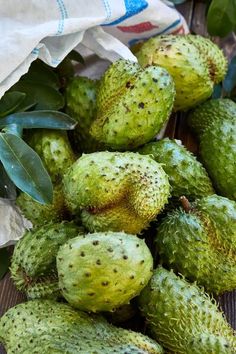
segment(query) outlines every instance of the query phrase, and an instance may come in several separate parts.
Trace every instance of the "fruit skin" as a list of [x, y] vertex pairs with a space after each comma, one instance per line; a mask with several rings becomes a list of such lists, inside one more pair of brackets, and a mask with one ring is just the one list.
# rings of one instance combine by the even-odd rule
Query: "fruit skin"
[[73, 164], [76, 159], [69, 142], [66, 131], [47, 129], [37, 129], [32, 131], [30, 137], [29, 142], [30, 146], [34, 149], [41, 159], [50, 176], [53, 183], [60, 183], [67, 169]]
[[212, 195], [201, 199], [194, 203], [189, 211], [185, 211], [181, 208], [168, 214], [157, 228], [155, 240], [156, 250], [160, 255], [162, 263], [171, 267], [185, 276], [192, 281], [196, 280], [198, 284], [204, 286], [207, 291], [212, 293], [219, 294], [236, 288], [236, 259], [235, 255], [236, 247], [236, 203], [226, 198], [215, 195]]
[[92, 80], [86, 77], [74, 77], [69, 83], [66, 89], [66, 112], [77, 121], [77, 125], [71, 133], [71, 142], [77, 151], [86, 153], [98, 151], [102, 148], [102, 144], [99, 144], [92, 136], [89, 131], [92, 123], [95, 119], [97, 114], [96, 99], [99, 82], [95, 80]]
[[133, 298], [138, 295], [151, 278], [153, 266], [153, 261], [152, 256], [144, 240], [140, 240], [137, 236], [126, 234], [122, 232], [108, 232], [106, 233], [95, 233], [84, 236], [79, 236], [70, 240], [60, 248], [57, 257], [57, 267], [59, 278], [59, 285], [65, 298], [72, 306], [84, 311], [94, 312], [105, 311], [111, 311], [120, 306], [128, 303]]
[[141, 293], [139, 300], [141, 310], [146, 319], [153, 338], [158, 338], [158, 340], [165, 348], [174, 353], [179, 354], [231, 354], [235, 353], [236, 345], [234, 334], [232, 330], [219, 310], [214, 302], [199, 288], [194, 284], [190, 284], [183, 278], [176, 276], [171, 270], [170, 272], [159, 266], [155, 271], [148, 285]]
[[164, 138], [164, 139], [146, 144], [138, 150], [139, 153], [151, 155], [156, 162], [161, 163], [168, 176], [171, 187], [171, 195], [174, 197], [179, 197], [183, 195], [191, 199], [208, 195], [215, 194], [212, 185], [206, 171], [202, 165], [191, 152], [186, 149], [179, 140]]
[[227, 68], [227, 63], [222, 51], [210, 40], [197, 35], [160, 35], [147, 40], [135, 54], [141, 66], [146, 67], [150, 65], [157, 65], [166, 69], [174, 79], [176, 91], [176, 97], [174, 106], [174, 110], [186, 110], [204, 101], [212, 95], [214, 84], [220, 82], [225, 76]]
[[149, 224], [163, 208], [168, 200], [170, 187], [167, 176], [160, 164], [156, 162], [148, 156], [144, 156], [137, 153], [125, 152], [126, 153], [110, 152], [99, 152], [85, 155], [84, 155], [75, 162], [68, 171], [64, 178], [64, 193], [66, 202], [70, 211], [75, 214], [81, 212], [81, 217], [83, 225], [91, 232], [98, 231], [122, 231], [133, 234], [138, 234], [149, 225]]
[[160, 345], [145, 335], [113, 326], [100, 316], [90, 316], [82, 312], [76, 311], [66, 304], [58, 303], [48, 300], [35, 300], [20, 304], [9, 310], [0, 320], [0, 340], [4, 343], [8, 354], [19, 353], [17, 354], [30, 353], [65, 354], [66, 353], [75, 354], [79, 353], [84, 354], [88, 353], [107, 354], [119, 353], [120, 354], [164, 354], [163, 350]]
[[236, 104], [228, 99], [221, 99], [219, 100], [212, 100], [197, 108], [189, 117], [189, 124], [199, 133], [200, 149], [200, 153], [201, 159], [211, 178], [216, 191], [220, 194], [231, 199], [236, 200], [236, 117]]
[[56, 268], [56, 257], [59, 247], [67, 241], [67, 240], [76, 236], [84, 231], [72, 222], [65, 222], [58, 223], [51, 223], [25, 233], [22, 239], [19, 240], [14, 250], [11, 265], [11, 276], [18, 290], [26, 292], [27, 296], [32, 299], [37, 298], [57, 298], [60, 294], [58, 283], [58, 278]]
[[21, 192], [17, 198], [16, 203], [25, 217], [32, 222], [33, 226], [40, 226], [46, 224], [50, 222], [58, 222], [63, 220], [67, 218], [68, 212], [65, 205], [62, 187], [61, 185], [56, 185], [53, 189], [53, 203], [49, 204], [43, 205], [38, 202], [34, 200], [28, 195], [25, 193]]
[[90, 133], [96, 140], [105, 144], [107, 148], [115, 150], [131, 150], [152, 140], [159, 132], [169, 117], [172, 110], [175, 93], [173, 80], [165, 69], [158, 67], [151, 66], [143, 70], [138, 64], [124, 60], [118, 60], [108, 68], [100, 82], [97, 95], [97, 116], [91, 126]]

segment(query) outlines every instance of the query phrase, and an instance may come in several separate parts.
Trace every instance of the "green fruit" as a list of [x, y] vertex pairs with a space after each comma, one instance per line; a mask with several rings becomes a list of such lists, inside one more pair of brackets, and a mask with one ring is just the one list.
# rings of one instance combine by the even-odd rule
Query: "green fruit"
[[53, 223], [46, 225], [28, 232], [18, 242], [14, 250], [11, 266], [11, 276], [17, 288], [18, 289], [25, 292], [29, 298], [55, 298], [59, 296], [58, 278], [56, 268], [56, 257], [59, 247], [65, 243], [69, 239], [77, 236], [81, 229], [72, 222], [64, 222], [60, 223], [54, 224]]
[[64, 198], [61, 184], [54, 187], [53, 199], [53, 203], [49, 204], [43, 205], [38, 202], [34, 200], [28, 195], [25, 193], [20, 193], [16, 200], [16, 203], [25, 217], [32, 222], [33, 226], [40, 226], [47, 223], [52, 222], [56, 222], [61, 221], [66, 218], [67, 211], [64, 202]]
[[161, 129], [167, 120], [171, 112], [175, 93], [173, 80], [165, 69], [153, 66], [143, 69], [137, 64], [124, 60], [118, 60], [109, 67], [101, 80], [97, 96], [97, 117], [92, 123], [90, 132], [93, 137], [100, 142], [104, 143], [106, 146], [115, 150], [126, 150], [133, 149], [153, 139]]
[[72, 306], [84, 311], [90, 311], [94, 312], [105, 311], [111, 311], [115, 308], [127, 303], [133, 298], [138, 295], [150, 279], [152, 274], [153, 260], [150, 252], [144, 241], [139, 239], [135, 236], [126, 234], [121, 232], [117, 233], [107, 232], [109, 233], [96, 233], [74, 238], [61, 247], [57, 256], [57, 267], [59, 278], [59, 283], [62, 293], [65, 298]]
[[99, 152], [91, 154], [84, 155], [75, 162], [68, 171], [64, 178], [64, 194], [69, 210], [74, 213], [81, 213], [82, 222], [87, 229], [92, 232], [97, 231], [123, 231], [128, 233], [137, 234], [149, 225], [149, 224], [163, 208], [168, 200], [170, 187], [169, 186], [168, 178], [161, 166], [148, 156], [144, 156], [137, 153]]
[[135, 306], [131, 303], [127, 304], [124, 304], [114, 310], [116, 311], [110, 312], [106, 312], [102, 314], [113, 324], [117, 324], [124, 323], [128, 321], [133, 318], [136, 314], [137, 310]]
[[214, 193], [213, 187], [205, 169], [192, 153], [185, 148], [179, 140], [170, 140], [169, 138], [165, 138], [159, 141], [149, 143], [137, 151], [142, 154], [148, 154], [152, 156], [156, 162], [161, 163], [169, 178], [169, 181], [172, 188], [171, 193], [173, 197], [179, 197], [184, 195], [192, 199], [199, 197], [210, 195]]
[[189, 117], [189, 123], [192, 128], [196, 130], [199, 135], [200, 145], [200, 155], [203, 163], [209, 174], [218, 193], [231, 199], [236, 200], [236, 117], [236, 104], [228, 99], [221, 99], [217, 100], [211, 100], [196, 109]]
[[91, 152], [98, 151], [101, 147], [97, 141], [92, 137], [89, 131], [92, 123], [96, 118], [97, 113], [96, 102], [96, 98], [98, 85], [98, 81], [92, 80], [86, 77], [74, 77], [67, 86], [66, 91], [66, 109], [67, 113], [77, 121], [77, 125], [72, 132], [72, 138], [71, 140], [77, 151], [82, 152]]
[[73, 164], [76, 159], [69, 142], [66, 131], [47, 129], [38, 129], [32, 131], [29, 141], [30, 146], [35, 150], [40, 157], [51, 178], [53, 183], [59, 183], [62, 179], [67, 169]]
[[111, 354], [115, 353], [124, 354], [163, 354], [163, 350], [160, 345], [151, 339], [139, 333], [112, 326], [106, 320], [99, 316], [89, 316], [82, 312], [75, 311], [66, 304], [58, 303], [47, 300], [36, 300], [20, 304], [9, 310], [0, 320], [0, 341], [4, 343], [8, 354], [21, 354], [34, 353], [57, 354], [93, 354]]
[[195, 35], [178, 36], [174, 35], [164, 35], [153, 37], [144, 43], [135, 55], [136, 55], [141, 66], [146, 67], [150, 65], [157, 65], [166, 69], [174, 79], [176, 91], [176, 97], [174, 107], [175, 110], [186, 110], [196, 105], [210, 97], [213, 91], [214, 84], [221, 82], [226, 73], [227, 63], [222, 51], [212, 42], [208, 39]]
[[236, 259], [235, 255], [236, 247], [236, 203], [223, 197], [213, 195], [201, 199], [192, 205], [184, 205], [186, 212], [183, 208], [170, 213], [162, 221], [158, 227], [155, 240], [156, 248], [161, 257], [161, 261], [166, 265], [173, 268], [191, 280], [195, 280], [201, 285], [205, 287], [207, 291], [219, 294], [236, 288]]
[[228, 324], [214, 302], [199, 288], [194, 284], [190, 284], [186, 280], [175, 275], [172, 271], [170, 272], [159, 266], [155, 271], [148, 285], [142, 292], [139, 300], [141, 310], [146, 319], [153, 338], [158, 339], [163, 346], [170, 351], [176, 354], [232, 354], [236, 352], [236, 343], [233, 331]]

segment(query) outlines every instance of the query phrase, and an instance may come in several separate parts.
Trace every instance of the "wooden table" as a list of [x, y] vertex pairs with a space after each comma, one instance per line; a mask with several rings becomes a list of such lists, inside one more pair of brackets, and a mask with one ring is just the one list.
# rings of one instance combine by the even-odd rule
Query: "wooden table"
[[[205, 4], [200, 2], [193, 1], [189, 1], [186, 3], [178, 6], [179, 11], [183, 14], [191, 30], [195, 33], [207, 36], [205, 20]], [[196, 142], [186, 126], [184, 114], [179, 114], [179, 115], [172, 117], [168, 125], [165, 136], [174, 137], [181, 140], [188, 149], [197, 154], [197, 146]], [[24, 295], [16, 290], [10, 279], [9, 272], [0, 282], [0, 316], [13, 306], [24, 301], [25, 299]], [[219, 298], [220, 305], [232, 327], [236, 329], [236, 291], [225, 294]], [[225, 40], [215, 39], [216, 42], [223, 48], [226, 55], [230, 58], [232, 57], [233, 53], [236, 53], [236, 42], [233, 36], [228, 36]], [[0, 346], [0, 354], [4, 354], [5, 353], [4, 349]]]

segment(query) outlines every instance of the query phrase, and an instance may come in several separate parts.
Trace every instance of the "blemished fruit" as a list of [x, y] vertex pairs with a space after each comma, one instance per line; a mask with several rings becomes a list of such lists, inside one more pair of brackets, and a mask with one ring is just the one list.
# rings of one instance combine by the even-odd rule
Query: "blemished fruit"
[[161, 165], [154, 161], [151, 157], [129, 152], [122, 153], [116, 152], [99, 152], [85, 155], [84, 155], [73, 164], [64, 177], [64, 193], [66, 202], [69, 209], [73, 214], [80, 213], [83, 225], [91, 232], [98, 231], [122, 231], [133, 234], [138, 234], [149, 225], [149, 224], [164, 207], [168, 200], [170, 189], [168, 178]]
[[32, 131], [30, 136], [29, 143], [31, 147], [35, 150], [40, 157], [44, 165], [50, 176], [53, 183], [60, 183], [67, 169], [73, 164], [76, 159], [68, 139], [66, 131], [57, 130], [49, 129], [37, 129]]
[[18, 242], [14, 250], [11, 265], [11, 276], [18, 290], [26, 292], [28, 298], [57, 298], [60, 294], [58, 283], [58, 277], [56, 267], [56, 257], [59, 247], [64, 244], [67, 240], [76, 236], [83, 230], [72, 222], [63, 222], [61, 223], [51, 223], [28, 232]]
[[99, 82], [95, 80], [92, 80], [86, 77], [74, 77], [69, 83], [66, 89], [66, 110], [69, 115], [77, 121], [77, 125], [71, 133], [71, 140], [72, 144], [76, 149], [77, 151], [86, 153], [91, 152], [97, 151], [103, 146], [94, 139], [90, 133], [90, 127], [92, 123], [96, 118], [97, 112], [96, 102], [97, 90]]
[[60, 248], [57, 257], [57, 267], [59, 279], [59, 285], [65, 298], [72, 306], [84, 311], [94, 312], [105, 311], [111, 311], [120, 306], [128, 303], [133, 298], [138, 295], [151, 278], [153, 266], [153, 258], [145, 242], [134, 235], [131, 235], [120, 232], [118, 233], [108, 232], [106, 233], [99, 233], [89, 234], [85, 236], [79, 236], [70, 240]]
[[195, 198], [213, 194], [214, 192], [210, 179], [205, 169], [192, 153], [185, 148], [179, 140], [172, 140], [168, 138], [164, 138], [164, 139], [146, 144], [138, 150], [139, 153], [152, 156], [155, 161], [162, 164], [162, 166], [168, 176], [171, 187], [171, 195], [174, 197], [186, 196], [191, 199], [195, 199]]
[[146, 143], [154, 138], [161, 129], [169, 117], [172, 110], [175, 93], [174, 84], [171, 77], [165, 69], [153, 66], [143, 69], [138, 64], [124, 60], [118, 60], [109, 67], [101, 80], [97, 93], [97, 116], [91, 126], [90, 133], [96, 140], [106, 145], [107, 148], [115, 150], [130, 150]]
[[200, 144], [200, 153], [201, 159], [213, 182], [213, 184], [217, 192], [222, 195], [231, 199], [236, 200], [236, 104], [228, 99], [217, 99], [215, 100], [211, 100], [196, 108], [189, 116], [189, 126], [198, 133]]
[[157, 65], [166, 69], [174, 79], [176, 91], [176, 97], [174, 107], [175, 110], [186, 110], [204, 101], [212, 95], [214, 84], [219, 83], [225, 76], [227, 68], [227, 61], [219, 47], [209, 40], [198, 35], [160, 35], [152, 38], [143, 43], [135, 54], [141, 66], [146, 67], [150, 65]]
[[80, 354], [111, 354], [115, 353], [124, 354], [164, 354], [163, 350], [161, 346], [153, 340], [142, 334], [120, 328], [116, 328], [100, 316], [90, 316], [82, 312], [76, 311], [66, 304], [58, 303], [48, 300], [34, 300], [27, 303], [20, 304], [9, 310], [0, 320], [0, 341], [5, 345], [8, 354], [19, 353], [17, 354], [30, 353], [61, 354], [69, 353], [72, 354], [82, 353]]
[[160, 255], [162, 263], [172, 268], [185, 276], [192, 281], [196, 280], [198, 284], [204, 286], [207, 291], [212, 293], [219, 294], [236, 288], [236, 259], [235, 255], [236, 247], [236, 202], [216, 195], [212, 195], [201, 199], [191, 205], [186, 200], [183, 200], [184, 207], [167, 214], [158, 227], [155, 239], [156, 249]]
[[139, 299], [140, 308], [147, 321], [151, 336], [159, 341], [167, 350], [177, 354], [234, 354], [236, 351], [236, 342], [233, 331], [213, 301], [199, 288], [194, 284], [188, 283], [185, 279], [175, 275], [172, 271], [168, 271], [159, 266], [155, 271], [148, 285], [142, 292]]
[[17, 198], [16, 201], [17, 206], [19, 207], [22, 213], [27, 219], [31, 221], [34, 227], [37, 227], [50, 222], [57, 222], [67, 218], [67, 213], [68, 215], [67, 209], [64, 202], [63, 190], [61, 185], [56, 185], [53, 189], [53, 202], [50, 204], [43, 205], [38, 202], [34, 200], [28, 195], [25, 193], [21, 192]]

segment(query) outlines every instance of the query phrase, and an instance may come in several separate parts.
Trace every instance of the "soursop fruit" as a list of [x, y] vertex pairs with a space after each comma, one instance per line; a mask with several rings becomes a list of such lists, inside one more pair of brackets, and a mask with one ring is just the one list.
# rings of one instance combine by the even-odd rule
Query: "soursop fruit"
[[174, 84], [171, 77], [165, 69], [158, 67], [150, 66], [143, 70], [138, 64], [124, 60], [118, 60], [109, 67], [101, 80], [97, 93], [97, 116], [91, 126], [90, 133], [96, 140], [106, 145], [106, 147], [115, 150], [130, 150], [146, 143], [153, 139], [161, 129], [169, 117], [172, 110], [175, 93]]
[[217, 192], [222, 195], [231, 199], [236, 200], [236, 119], [236, 104], [228, 99], [220, 99], [216, 100], [211, 100], [196, 108], [189, 116], [189, 124], [192, 129], [196, 131], [199, 137], [200, 145], [200, 153], [201, 159], [213, 182], [213, 184]]
[[28, 298], [57, 298], [60, 294], [58, 283], [58, 277], [56, 267], [56, 257], [59, 247], [71, 238], [76, 236], [84, 230], [81, 229], [72, 222], [63, 222], [61, 223], [51, 223], [30, 231], [26, 232], [22, 239], [19, 240], [14, 250], [11, 265], [11, 276], [18, 290], [24, 291], [27, 295]]
[[158, 339], [163, 346], [172, 353], [179, 354], [232, 354], [236, 352], [236, 341], [233, 330], [226, 321], [214, 302], [199, 288], [194, 284], [188, 283], [185, 279], [175, 275], [172, 271], [168, 271], [159, 266], [155, 271], [148, 285], [142, 292], [139, 299], [140, 307], [142, 313], [146, 318], [149, 329], [152, 337]]
[[65, 205], [62, 187], [61, 185], [56, 185], [53, 189], [53, 202], [50, 204], [45, 204], [43, 205], [36, 201], [31, 198], [28, 194], [21, 192], [17, 198], [16, 201], [17, 206], [19, 207], [22, 213], [27, 219], [31, 221], [34, 227], [37, 226], [37, 227], [50, 222], [56, 222], [61, 221], [67, 218], [68, 214], [67, 209]]
[[176, 91], [176, 97], [174, 107], [175, 110], [186, 110], [204, 101], [212, 95], [214, 85], [222, 81], [226, 73], [227, 67], [227, 62], [221, 50], [212, 42], [208, 39], [197, 35], [160, 35], [152, 38], [143, 43], [135, 54], [141, 66], [146, 67], [150, 65], [157, 65], [166, 68], [174, 80]]
[[40, 157], [44, 165], [50, 176], [53, 183], [60, 183], [67, 169], [73, 164], [76, 159], [68, 139], [66, 131], [47, 129], [37, 129], [32, 131], [30, 137], [29, 141], [29, 145], [33, 148]]
[[209, 177], [206, 171], [202, 165], [191, 152], [186, 149], [179, 140], [172, 140], [168, 138], [164, 138], [164, 139], [146, 144], [138, 150], [138, 152], [145, 155], [149, 154], [156, 162], [161, 163], [163, 168], [168, 176], [171, 187], [171, 195], [174, 197], [186, 196], [191, 199], [208, 195], [215, 194]]
[[236, 259], [235, 255], [236, 247], [236, 202], [216, 195], [212, 195], [201, 199], [192, 204], [188, 203], [186, 199], [183, 200], [183, 209], [176, 210], [168, 214], [157, 228], [157, 231], [155, 239], [156, 249], [160, 256], [162, 262], [185, 276], [192, 281], [196, 280], [198, 284], [204, 286], [208, 292], [219, 294], [236, 288]]
[[59, 279], [59, 284], [63, 295], [70, 305], [84, 311], [94, 312], [105, 311], [111, 311], [120, 306], [128, 303], [133, 298], [138, 295], [151, 278], [153, 265], [153, 260], [150, 252], [144, 241], [133, 235], [126, 234], [122, 232], [115, 233], [111, 232], [105, 233], [95, 233], [84, 236], [79, 236], [70, 240], [60, 248], [57, 257], [57, 267]]
[[8, 354], [25, 354], [30, 353], [61, 354], [78, 354], [111, 354], [115, 353], [124, 354], [164, 354], [163, 350], [161, 346], [153, 340], [142, 334], [120, 328], [116, 328], [100, 316], [90, 316], [82, 312], [76, 311], [66, 304], [56, 302], [48, 300], [35, 300], [20, 304], [9, 310], [0, 320], [0, 340], [5, 346]]
[[127, 152], [123, 153], [115, 152], [99, 152], [85, 155], [84, 155], [73, 164], [64, 177], [64, 193], [66, 202], [69, 209], [73, 214], [80, 213], [83, 225], [91, 232], [98, 231], [122, 231], [133, 234], [138, 234], [149, 225], [149, 224], [164, 207], [168, 200], [170, 189], [168, 178], [161, 165], [148, 156], [144, 156], [137, 153]]
[[97, 90], [99, 82], [95, 80], [92, 80], [86, 77], [74, 77], [69, 83], [66, 89], [66, 109], [67, 113], [77, 121], [77, 125], [74, 130], [70, 132], [72, 137], [71, 142], [77, 151], [82, 152], [94, 152], [99, 150], [102, 148], [102, 144], [100, 144], [94, 139], [90, 133], [90, 129], [92, 122], [96, 119], [97, 111], [96, 102]]

